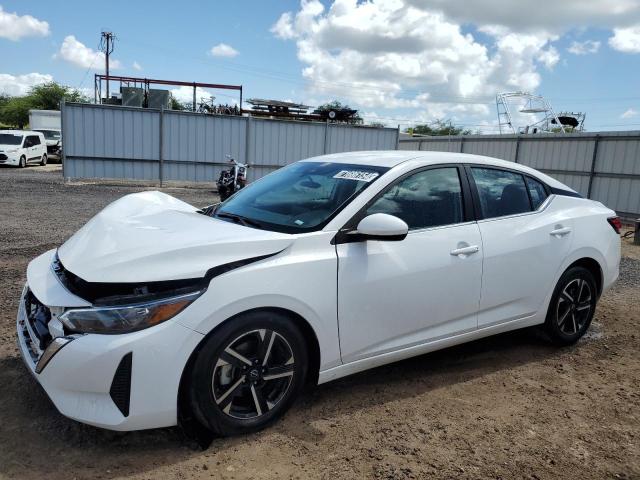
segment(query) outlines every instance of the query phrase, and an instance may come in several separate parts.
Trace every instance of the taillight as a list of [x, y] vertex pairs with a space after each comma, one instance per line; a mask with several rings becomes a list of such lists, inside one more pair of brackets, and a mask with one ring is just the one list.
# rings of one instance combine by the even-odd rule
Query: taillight
[[609, 217], [607, 220], [608, 222], [617, 234], [621, 234], [620, 233], [622, 227], [622, 223], [619, 217], [615, 216], [617, 217]]

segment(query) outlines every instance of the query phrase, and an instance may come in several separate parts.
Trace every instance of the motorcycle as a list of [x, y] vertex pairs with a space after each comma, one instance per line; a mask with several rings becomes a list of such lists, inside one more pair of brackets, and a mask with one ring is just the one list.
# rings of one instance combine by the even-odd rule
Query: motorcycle
[[246, 186], [247, 180], [247, 170], [250, 165], [237, 162], [234, 158], [229, 155], [225, 155], [229, 160], [231, 167], [226, 170], [222, 170], [216, 184], [221, 201], [224, 201], [236, 192]]

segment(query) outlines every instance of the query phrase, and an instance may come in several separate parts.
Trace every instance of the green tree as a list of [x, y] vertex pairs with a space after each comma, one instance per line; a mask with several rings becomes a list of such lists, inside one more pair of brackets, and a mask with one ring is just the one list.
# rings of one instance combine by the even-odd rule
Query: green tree
[[380, 122], [374, 122], [376, 121], [369, 123], [368, 126], [373, 127], [379, 128], [383, 128], [386, 126], [385, 124]]
[[27, 96], [31, 98], [33, 108], [47, 110], [60, 110], [60, 104], [63, 99], [67, 102], [77, 102], [88, 103], [89, 99], [78, 90], [53, 82], [33, 86], [30, 90]]
[[21, 97], [10, 97], [0, 108], [0, 123], [17, 127], [21, 129], [27, 125], [29, 120], [29, 110], [34, 108], [31, 102], [31, 98], [27, 96]]
[[405, 130], [405, 132], [414, 135], [419, 135], [442, 136], [468, 135], [472, 133], [472, 130], [462, 128], [454, 125], [451, 120], [437, 120], [430, 124], [415, 125], [415, 127], [411, 127]]
[[191, 107], [187, 108], [184, 104], [180, 103], [176, 98], [172, 96], [170, 100], [170, 104], [169, 105], [170, 109], [179, 111], [190, 110], [191, 110]]

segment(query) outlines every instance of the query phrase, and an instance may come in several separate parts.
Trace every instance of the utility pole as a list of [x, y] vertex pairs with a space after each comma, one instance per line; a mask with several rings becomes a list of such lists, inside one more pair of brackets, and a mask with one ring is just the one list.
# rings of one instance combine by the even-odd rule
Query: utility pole
[[116, 38], [112, 32], [102, 31], [101, 36], [100, 49], [104, 52], [105, 56], [105, 64], [106, 86], [106, 98], [109, 99], [109, 55], [113, 52], [114, 46], [114, 42]]

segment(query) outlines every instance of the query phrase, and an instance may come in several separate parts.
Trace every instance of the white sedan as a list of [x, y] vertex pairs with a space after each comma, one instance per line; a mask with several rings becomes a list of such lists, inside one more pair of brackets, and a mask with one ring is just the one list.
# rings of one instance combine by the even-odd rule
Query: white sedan
[[618, 277], [620, 255], [619, 220], [614, 212], [596, 201], [585, 199], [564, 184], [531, 168], [487, 157], [448, 153], [391, 151], [342, 153], [307, 159], [281, 169], [244, 188], [222, 204], [202, 210], [160, 192], [130, 194], [107, 206], [58, 249], [47, 252], [30, 262], [17, 320], [18, 341], [27, 366], [61, 412], [79, 421], [114, 430], [129, 430], [176, 425], [182, 418], [193, 418], [216, 434], [226, 435], [255, 431], [282, 416], [306, 383], [323, 383], [373, 367], [502, 332], [542, 324], [551, 340], [561, 345], [574, 344], [589, 328], [598, 299]]

